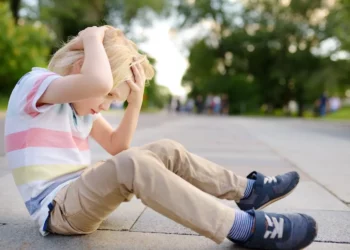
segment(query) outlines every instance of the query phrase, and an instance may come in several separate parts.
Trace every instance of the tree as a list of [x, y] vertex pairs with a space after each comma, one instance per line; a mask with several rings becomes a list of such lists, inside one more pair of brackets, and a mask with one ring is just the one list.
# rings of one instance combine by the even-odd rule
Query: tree
[[[25, 18], [33, 20], [39, 20], [47, 25], [54, 31], [56, 38], [52, 46], [50, 54], [53, 54], [61, 45], [63, 41], [67, 41], [69, 37], [77, 35], [79, 31], [89, 26], [97, 26], [105, 24], [111, 24], [123, 29], [126, 34], [129, 30], [129, 28], [136, 20], [149, 21], [149, 13], [159, 13], [165, 10], [167, 1], [163, 0], [132, 1], [122, 0], [94, 0], [90, 1], [78, 0], [74, 1], [68, 0], [39, 0], [37, 8], [29, 8], [29, 6], [22, 6], [30, 14]], [[149, 85], [145, 92], [145, 103], [143, 108], [147, 107], [148, 103], [152, 104], [160, 108], [163, 104], [164, 98], [159, 88], [154, 79], [147, 84]]]
[[49, 54], [51, 41], [49, 29], [40, 23], [24, 22], [16, 26], [13, 19], [10, 9], [7, 3], [0, 3], [0, 28], [3, 35], [0, 36], [0, 55], [1, 53], [0, 62], [0, 77], [2, 81], [0, 87], [0, 94], [6, 96], [10, 94], [15, 84], [20, 78], [22, 75], [31, 70], [32, 66], [45, 66], [47, 57]]
[[[313, 102], [312, 98], [316, 95], [313, 91], [320, 93], [321, 86], [325, 86], [323, 80], [315, 76], [325, 68], [332, 69], [326, 65], [333, 62], [315, 54], [312, 50], [319, 46], [320, 42], [326, 39], [328, 34], [323, 30], [326, 23], [325, 17], [330, 8], [322, 0], [308, 1], [299, 0], [289, 1], [267, 0], [246, 0], [240, 5], [235, 5], [227, 0], [220, 0], [198, 1], [181, 1], [177, 7], [183, 17], [182, 26], [190, 25], [206, 20], [212, 22], [212, 30], [204, 40], [208, 47], [207, 58], [202, 58], [202, 62], [195, 66], [190, 59], [191, 64], [183, 80], [184, 84], [190, 84], [193, 90], [198, 91], [210, 89], [214, 91], [222, 91], [222, 84], [216, 84], [220, 76], [220, 81], [235, 89], [230, 98], [238, 98], [233, 94], [238, 92], [251, 94], [253, 100], [258, 101], [260, 105], [267, 104], [272, 107], [281, 108], [287, 104], [289, 100], [296, 99], [299, 105], [299, 115], [302, 116], [306, 104]], [[204, 61], [212, 67], [206, 69], [204, 74], [197, 74]], [[198, 49], [198, 43], [190, 48], [192, 56]], [[237, 81], [237, 89], [229, 81]], [[241, 84], [243, 79], [250, 79], [245, 80], [246, 84]]]
[[15, 24], [19, 23], [18, 22], [19, 16], [20, 3], [21, 5], [21, 0], [11, 0], [10, 2], [10, 6], [11, 10], [14, 20]]
[[65, 41], [68, 37], [77, 35], [79, 31], [89, 26], [107, 24], [111, 24], [120, 28], [127, 34], [132, 23], [138, 20], [141, 21], [150, 21], [147, 18], [149, 13], [159, 13], [165, 10], [167, 6], [165, 0], [130, 1], [124, 0], [95, 0], [89, 1], [79, 0], [75, 1], [67, 0], [40, 0], [38, 9], [37, 18], [48, 24], [53, 29], [57, 35], [58, 42]]

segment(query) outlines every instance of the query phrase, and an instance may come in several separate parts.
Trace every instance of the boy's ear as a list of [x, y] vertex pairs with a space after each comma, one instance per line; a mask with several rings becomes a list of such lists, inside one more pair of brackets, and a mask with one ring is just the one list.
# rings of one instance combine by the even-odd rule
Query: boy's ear
[[72, 68], [72, 73], [77, 74], [79, 74], [81, 72], [81, 68], [83, 64], [84, 60], [84, 58], [81, 58], [79, 59], [73, 63]]
[[84, 62], [84, 57], [81, 58], [77, 61], [79, 69], [81, 69], [82, 66]]

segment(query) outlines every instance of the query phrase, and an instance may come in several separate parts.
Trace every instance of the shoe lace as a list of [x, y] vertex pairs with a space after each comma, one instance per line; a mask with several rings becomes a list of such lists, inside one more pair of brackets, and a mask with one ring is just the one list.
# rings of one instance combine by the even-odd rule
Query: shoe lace
[[277, 180], [276, 177], [272, 176], [273, 177], [267, 176], [264, 178], [264, 184], [269, 183], [270, 183], [276, 182], [277, 184]]
[[272, 217], [270, 218], [269, 216], [265, 215], [266, 220], [268, 224], [268, 227], [273, 227], [273, 229], [272, 231], [268, 230], [267, 229], [264, 235], [264, 237], [265, 239], [269, 237], [272, 239], [276, 238], [277, 235], [279, 239], [283, 237], [283, 233], [284, 219], [282, 218], [279, 219], [279, 222], [276, 217]]

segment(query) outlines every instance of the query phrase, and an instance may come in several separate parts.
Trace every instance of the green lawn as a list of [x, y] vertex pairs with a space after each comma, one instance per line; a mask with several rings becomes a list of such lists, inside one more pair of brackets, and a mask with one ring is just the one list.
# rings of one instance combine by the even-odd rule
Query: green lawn
[[[10, 97], [6, 97], [0, 96], [0, 112], [2, 112], [6, 111], [9, 98]], [[153, 108], [149, 108], [141, 111], [144, 113], [156, 113], [162, 110], [158, 109], [160, 108], [156, 108], [152, 107]], [[115, 110], [110, 110], [108, 111], [104, 111], [107, 112], [115, 112]]]
[[337, 111], [333, 113], [328, 114], [325, 118], [327, 120], [350, 120], [350, 106], [346, 106], [348, 107], [344, 107]]
[[10, 97], [6, 97], [0, 96], [0, 111], [6, 111], [9, 98]]
[[[310, 110], [306, 110], [304, 113], [304, 118], [307, 119], [311, 119], [330, 120], [339, 120], [337, 121], [346, 120], [350, 120], [350, 106], [346, 106], [348, 107], [344, 107], [337, 111], [336, 112], [327, 114], [326, 116], [321, 118], [319, 117], [314, 117], [314, 113]], [[244, 115], [246, 116], [251, 116], [256, 117], [254, 116], [269, 117], [286, 117], [282, 111], [283, 110], [275, 110], [274, 114], [269, 114], [267, 115], [261, 112], [252, 113], [248, 113]], [[295, 115], [290, 116], [290, 118], [297, 117], [296, 113]]]
[[[336, 112], [328, 114], [323, 118], [322, 118], [320, 119], [330, 120], [350, 120], [350, 106], [346, 106], [348, 107], [344, 107]], [[6, 97], [0, 96], [0, 112], [2, 111], [6, 111], [9, 98], [10, 97]], [[312, 112], [308, 111], [305, 111], [304, 117], [308, 119], [319, 119], [321, 118], [314, 118]], [[269, 116], [276, 117], [283, 117], [284, 115], [282, 111], [283, 110], [276, 110], [274, 114]], [[160, 111], [159, 109], [155, 108], [150, 108], [146, 110], [143, 110], [144, 113], [156, 113]], [[257, 112], [255, 113], [249, 113], [245, 115], [247, 116], [267, 116], [262, 113]], [[110, 112], [112, 111], [108, 111], [106, 112]]]

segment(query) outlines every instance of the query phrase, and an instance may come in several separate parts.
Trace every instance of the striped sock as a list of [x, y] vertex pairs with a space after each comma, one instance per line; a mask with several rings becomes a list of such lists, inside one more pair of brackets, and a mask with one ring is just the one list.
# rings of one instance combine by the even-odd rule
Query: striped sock
[[256, 180], [248, 179], [246, 190], [245, 189], [244, 195], [242, 199], [248, 198], [250, 196], [253, 189], [253, 188], [255, 181]]
[[242, 241], [244, 242], [248, 240], [251, 235], [253, 231], [252, 231], [254, 223], [254, 217], [244, 211], [236, 210], [235, 213], [235, 219], [232, 228], [231, 228], [229, 233], [226, 237], [231, 240]]

